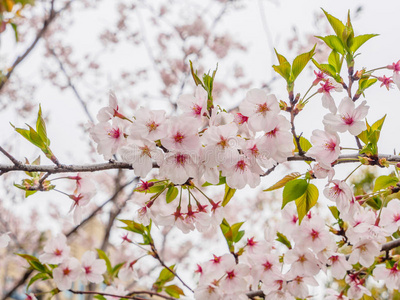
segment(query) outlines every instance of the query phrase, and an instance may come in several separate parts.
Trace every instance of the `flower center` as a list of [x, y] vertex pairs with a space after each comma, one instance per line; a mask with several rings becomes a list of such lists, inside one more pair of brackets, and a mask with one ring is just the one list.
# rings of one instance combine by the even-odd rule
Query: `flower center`
[[91, 270], [91, 266], [85, 266], [84, 269], [85, 269], [85, 273], [88, 274], [92, 272]]
[[118, 139], [120, 137], [121, 133], [119, 128], [114, 128], [112, 129], [108, 132], [108, 134], [109, 136], [115, 139]]
[[195, 104], [194, 106], [193, 104], [192, 110], [194, 114], [194, 115], [199, 116], [201, 116], [202, 107], [198, 106], [200, 105]]
[[246, 162], [245, 164], [244, 160], [241, 160], [237, 162], [236, 166], [236, 170], [239, 170], [244, 171], [246, 167]]
[[159, 125], [160, 124], [158, 124], [153, 121], [152, 122], [148, 122], [146, 125], [149, 131], [150, 132], [155, 131]]
[[180, 165], [184, 165], [186, 160], [186, 156], [182, 154], [177, 154], [175, 158], [177, 164]]
[[146, 156], [151, 157], [150, 150], [148, 146], [146, 145], [147, 146], [139, 147], [141, 151], [142, 151], [141, 156], [148, 155]]
[[54, 255], [59, 256], [61, 256], [63, 251], [57, 248], [54, 252]]
[[67, 276], [68, 275], [69, 275], [71, 271], [68, 267], [64, 269], [63, 270], [63, 275]]
[[232, 271], [228, 271], [227, 273], [227, 277], [228, 279], [232, 279], [235, 278], [235, 274], [233, 270]]
[[267, 103], [262, 103], [264, 104], [258, 104], [257, 107], [256, 113], [259, 113], [263, 115], [264, 117], [269, 110], [270, 112], [269, 106], [268, 108]]
[[276, 135], [276, 133], [278, 130], [279, 129], [275, 128], [269, 132], [265, 133], [265, 136], [270, 137], [275, 137]]
[[178, 143], [182, 143], [183, 139], [184, 139], [184, 135], [183, 135], [179, 132], [178, 131], [174, 137], [175, 142]]
[[352, 125], [354, 121], [352, 116], [346, 115], [344, 116], [342, 116], [342, 120], [344, 121], [346, 125]]
[[319, 232], [313, 229], [312, 228], [311, 236], [313, 241], [319, 237]]

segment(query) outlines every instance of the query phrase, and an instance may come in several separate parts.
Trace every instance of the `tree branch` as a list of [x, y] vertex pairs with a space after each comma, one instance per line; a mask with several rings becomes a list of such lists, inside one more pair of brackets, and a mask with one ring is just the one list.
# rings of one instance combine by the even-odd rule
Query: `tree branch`
[[42, 29], [38, 32], [34, 40], [31, 45], [27, 48], [23, 54], [17, 57], [17, 58], [9, 69], [7, 73], [0, 82], [0, 92], [4, 86], [8, 81], [12, 74], [16, 68], [29, 54], [35, 47], [39, 41], [41, 39], [48, 29], [50, 24], [51, 24], [60, 13], [66, 9], [72, 4], [73, 0], [71, 0], [64, 5], [64, 7], [57, 11], [54, 11], [54, 7], [52, 2], [50, 11], [49, 16], [44, 20]]

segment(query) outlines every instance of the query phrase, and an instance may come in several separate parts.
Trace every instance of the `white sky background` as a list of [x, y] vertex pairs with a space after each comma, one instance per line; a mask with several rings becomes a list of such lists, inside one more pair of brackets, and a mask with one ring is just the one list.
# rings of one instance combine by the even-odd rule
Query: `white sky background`
[[[238, 52], [232, 59], [221, 62], [212, 57], [207, 59], [210, 70], [219, 62], [219, 67], [216, 80], [223, 80], [224, 74], [231, 69], [237, 58], [245, 67], [245, 75], [252, 79], [256, 88], [262, 82], [269, 80], [273, 73], [271, 65], [277, 63], [275, 56], [270, 53], [273, 46], [291, 62], [296, 55], [296, 51], [287, 51], [287, 41], [294, 36], [294, 26], [298, 37], [305, 43], [306, 34], [326, 35], [324, 31], [327, 23], [319, 22], [320, 30], [314, 26], [314, 14], [321, 13], [320, 7], [344, 22], [349, 8], [353, 14], [360, 5], [362, 9], [352, 21], [356, 34], [376, 33], [380, 34], [360, 48], [362, 54], [356, 60], [356, 70], [364, 66], [370, 69], [390, 64], [400, 60], [398, 22], [398, 13], [400, 9], [400, 1], [376, 1], [372, 0], [351, 1], [312, 0], [264, 1], [249, 0], [237, 2], [243, 9], [230, 11], [218, 27], [218, 31], [228, 31], [248, 47], [248, 52]], [[43, 114], [49, 118], [48, 133], [52, 143], [52, 149], [63, 164], [89, 163], [86, 153], [88, 136], [84, 135], [77, 124], [86, 122], [87, 118], [69, 88], [63, 92], [44, 83], [39, 89], [33, 102], [42, 104]], [[371, 107], [367, 119], [373, 122], [388, 113], [381, 137], [380, 148], [382, 153], [393, 154], [393, 147], [400, 151], [399, 132], [400, 91], [396, 88], [388, 92], [377, 83], [367, 91], [367, 102]], [[80, 13], [74, 13], [75, 17], [66, 37], [77, 51], [77, 55], [91, 51], [99, 52], [95, 47], [100, 25], [115, 22], [110, 12], [114, 9], [114, 1], [102, 1], [97, 10], [85, 10]], [[102, 103], [94, 102], [89, 107], [95, 117], [99, 108], [108, 104], [108, 90], [113, 87], [115, 78], [113, 74], [123, 67], [151, 66], [146, 51], [142, 48], [135, 50], [135, 58], [128, 49], [119, 50], [118, 54], [105, 56], [110, 60], [104, 62], [110, 72], [103, 74], [104, 86], [97, 86]], [[0, 121], [0, 145], [12, 142], [15, 146], [13, 155], [20, 159], [26, 156], [33, 160], [39, 153], [34, 147], [12, 130], [9, 121], [18, 127], [24, 127], [24, 123], [34, 124], [36, 117], [34, 113], [28, 120], [13, 114], [12, 107], [1, 113]], [[313, 129], [323, 129], [322, 118], [328, 111], [323, 109], [318, 94], [296, 119], [297, 131], [309, 138]], [[36, 50], [15, 71], [29, 82], [35, 82], [40, 76], [41, 65], [47, 63], [43, 58], [43, 50], [39, 44]], [[39, 202], [54, 201], [64, 205], [66, 214], [70, 204], [65, 197], [53, 193], [47, 197], [40, 194], [18, 202], [21, 208], [36, 207]], [[12, 60], [19, 52], [10, 34], [3, 37], [0, 49], [0, 64]], [[295, 87], [295, 91], [303, 94], [308, 89], [312, 71], [304, 70]], [[277, 79], [272, 86], [272, 93], [276, 94], [278, 99], [288, 100], [284, 79]], [[223, 106], [232, 107], [245, 96], [245, 89], [232, 98], [218, 99]], [[263, 179], [261, 187], [265, 188], [279, 179], [279, 174]], [[354, 139], [341, 134], [342, 146], [355, 147]], [[267, 38], [259, 9], [263, 9], [268, 31], [271, 36]], [[339, 168], [339, 174], [348, 174], [352, 169], [347, 164]], [[337, 105], [344, 96], [344, 93], [335, 97]], [[188, 85], [184, 92], [193, 93], [192, 85]], [[149, 90], [154, 89], [154, 81], [147, 84]], [[0, 163], [8, 163], [6, 158], [0, 156]], [[392, 75], [389, 69], [378, 74]], [[151, 34], [151, 24], [146, 24], [146, 30]], [[97, 162], [103, 162], [102, 156], [98, 155]], [[49, 163], [42, 154], [42, 163]], [[179, 5], [180, 1], [171, 1], [175, 5]], [[23, 178], [14, 174], [14, 178]]]

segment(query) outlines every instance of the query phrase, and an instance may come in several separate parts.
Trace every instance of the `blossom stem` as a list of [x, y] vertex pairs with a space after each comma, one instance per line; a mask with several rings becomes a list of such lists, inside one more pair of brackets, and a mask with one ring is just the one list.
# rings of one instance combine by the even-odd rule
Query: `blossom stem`
[[384, 67], [380, 67], [369, 70], [364, 72], [364, 74], [367, 73], [371, 73], [375, 71], [383, 69], [387, 69], [387, 66], [382, 66]]
[[347, 181], [348, 178], [358, 169], [363, 165], [362, 164], [358, 165], [343, 181]]
[[306, 100], [302, 101], [302, 102], [304, 105], [308, 103], [308, 100], [319, 93], [317, 90], [316, 92], [309, 96]]
[[310, 91], [314, 86], [313, 83], [306, 92], [303, 97], [301, 101], [299, 102], [303, 102], [304, 99]]

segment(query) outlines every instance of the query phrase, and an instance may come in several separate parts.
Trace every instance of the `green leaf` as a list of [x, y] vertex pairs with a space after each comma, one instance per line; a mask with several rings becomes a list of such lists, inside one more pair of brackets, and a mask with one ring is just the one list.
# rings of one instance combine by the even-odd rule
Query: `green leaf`
[[230, 188], [226, 183], [225, 186], [225, 192], [223, 200], [221, 205], [224, 207], [225, 206], [226, 206], [234, 195], [236, 191], [236, 189], [234, 189]]
[[245, 232], [242, 230], [241, 232], [240, 229], [244, 222], [238, 222], [240, 223], [236, 223], [231, 226], [232, 234], [232, 241], [235, 243], [239, 242], [242, 237], [243, 237]]
[[20, 41], [19, 40], [19, 36], [17, 26], [18, 25], [12, 22], [10, 24], [13, 29], [16, 42]]
[[383, 176], [380, 176], [376, 179], [373, 191], [374, 192], [384, 189], [388, 188], [390, 186], [395, 186], [399, 181], [400, 180], [396, 177], [389, 176], [385, 175], [381, 175]]
[[320, 36], [315, 36], [325, 42], [326, 45], [333, 50], [341, 54], [342, 55], [344, 55], [344, 48], [341, 40], [337, 36], [333, 35], [329, 35], [324, 37]]
[[285, 63], [288, 63], [290, 67], [290, 65], [289, 62], [287, 60], [283, 55], [279, 54], [275, 48], [274, 49], [275, 53], [278, 59], [279, 65], [281, 65]]
[[38, 114], [36, 125], [36, 130], [39, 136], [44, 143], [44, 144], [48, 146], [50, 145], [50, 141], [47, 136], [46, 127], [44, 119], [42, 117], [42, 112], [40, 104]]
[[179, 192], [178, 190], [179, 189], [174, 186], [170, 186], [168, 189], [167, 193], [166, 194], [166, 202], [169, 203], [173, 201], [177, 196]]
[[332, 66], [328, 64], [320, 64], [313, 59], [312, 60], [313, 62], [318, 69], [324, 73], [327, 74], [332, 77], [336, 79], [336, 69]]
[[342, 65], [342, 60], [341, 60], [339, 55], [337, 51], [333, 50], [332, 50], [331, 54], [330, 54], [328, 59], [328, 63], [335, 68], [336, 72], [336, 73], [340, 73]]
[[123, 229], [140, 234], [142, 236], [145, 231], [145, 226], [139, 223], [135, 222], [132, 220], [121, 220], [120, 218], [119, 222], [120, 221], [127, 225], [126, 227], [122, 227]]
[[[172, 281], [175, 277], [175, 275], [166, 268], [163, 268], [161, 271], [159, 276], [157, 280], [156, 281], [156, 285], [160, 287], [162, 287], [166, 284], [165, 283]], [[173, 265], [168, 268], [174, 271], [175, 265]]]
[[202, 82], [198, 76], [197, 74], [197, 70], [196, 73], [193, 68], [192, 61], [189, 60], [191, 72], [193, 78], [195, 82], [196, 86], [199, 85], [203, 86], [204, 89], [204, 86]]
[[286, 184], [283, 191], [283, 201], [281, 209], [283, 209], [286, 205], [288, 203], [297, 199], [303, 195], [306, 191], [308, 186], [309, 185], [307, 181], [303, 179], [298, 179], [291, 181]]
[[345, 28], [345, 25], [338, 19], [334, 17], [322, 9], [330, 24], [333, 29], [338, 37], [342, 37], [343, 32]]
[[287, 246], [288, 249], [292, 249], [292, 247], [290, 242], [285, 235], [279, 232], [277, 232], [277, 237], [276, 241], [280, 242], [281, 243], [286, 246]]
[[297, 172], [294, 172], [287, 175], [283, 178], [277, 182], [275, 184], [264, 190], [262, 191], [270, 191], [278, 189], [283, 187], [287, 183], [301, 176], [301, 174]]
[[217, 185], [217, 186], [219, 185], [226, 184], [226, 177], [222, 176], [220, 172], [219, 178], [219, 182], [216, 184], [212, 184], [208, 182], [206, 182], [201, 186], [204, 187], [205, 187], [213, 185]]
[[358, 49], [360, 47], [366, 42], [370, 39], [376, 36], [378, 36], [378, 34], [363, 34], [365, 35], [360, 35], [353, 38], [352, 40], [352, 44], [350, 45], [350, 49], [352, 53], [355, 53]]
[[386, 113], [384, 116], [384, 117], [375, 122], [371, 127], [371, 130], [375, 131], [376, 130], [381, 130], [386, 117]]
[[98, 254], [99, 258], [104, 260], [106, 264], [107, 270], [107, 271], [111, 276], [112, 272], [112, 266], [110, 261], [107, 255], [104, 251], [100, 249], [96, 249], [96, 250]]
[[[299, 142], [300, 146], [304, 152], [307, 152], [312, 146], [312, 145], [307, 139], [302, 136], [299, 137]], [[299, 152], [295, 138], [293, 136], [293, 142], [295, 146], [295, 152]]]
[[125, 264], [125, 262], [121, 263], [120, 263], [116, 265], [112, 268], [112, 273], [113, 277], [117, 276], [120, 270]]
[[293, 79], [296, 79], [301, 72], [311, 59], [315, 53], [315, 49], [316, 45], [314, 45], [314, 47], [308, 52], [301, 54], [295, 58], [292, 65], [292, 69]]
[[278, 65], [274, 65], [272, 66], [275, 71], [280, 75], [288, 82], [290, 81], [291, 71], [291, 67], [289, 63], [287, 62], [286, 62], [282, 64], [277, 66]]
[[368, 201], [366, 201], [366, 204], [373, 208], [375, 210], [380, 210], [380, 209], [382, 206], [382, 201], [379, 196], [375, 196], [373, 197], [368, 199]]
[[169, 295], [172, 297], [176, 298], [180, 298], [181, 295], [184, 295], [184, 293], [182, 289], [175, 285], [168, 285], [170, 286], [165, 286], [164, 291]]
[[40, 278], [43, 282], [44, 281], [51, 278], [50, 277], [48, 274], [44, 273], [39, 273], [37, 274], [31, 278], [28, 284], [26, 289], [28, 290], [31, 285], [38, 280], [40, 280]]
[[339, 219], [340, 212], [338, 210], [336, 206], [329, 206], [329, 208], [334, 218], [337, 220]]
[[319, 192], [317, 187], [316, 186], [312, 184], [308, 184], [307, 188], [304, 194], [300, 197], [295, 200], [296, 203], [299, 220], [299, 225], [304, 217], [308, 212], [317, 202], [319, 196]]

